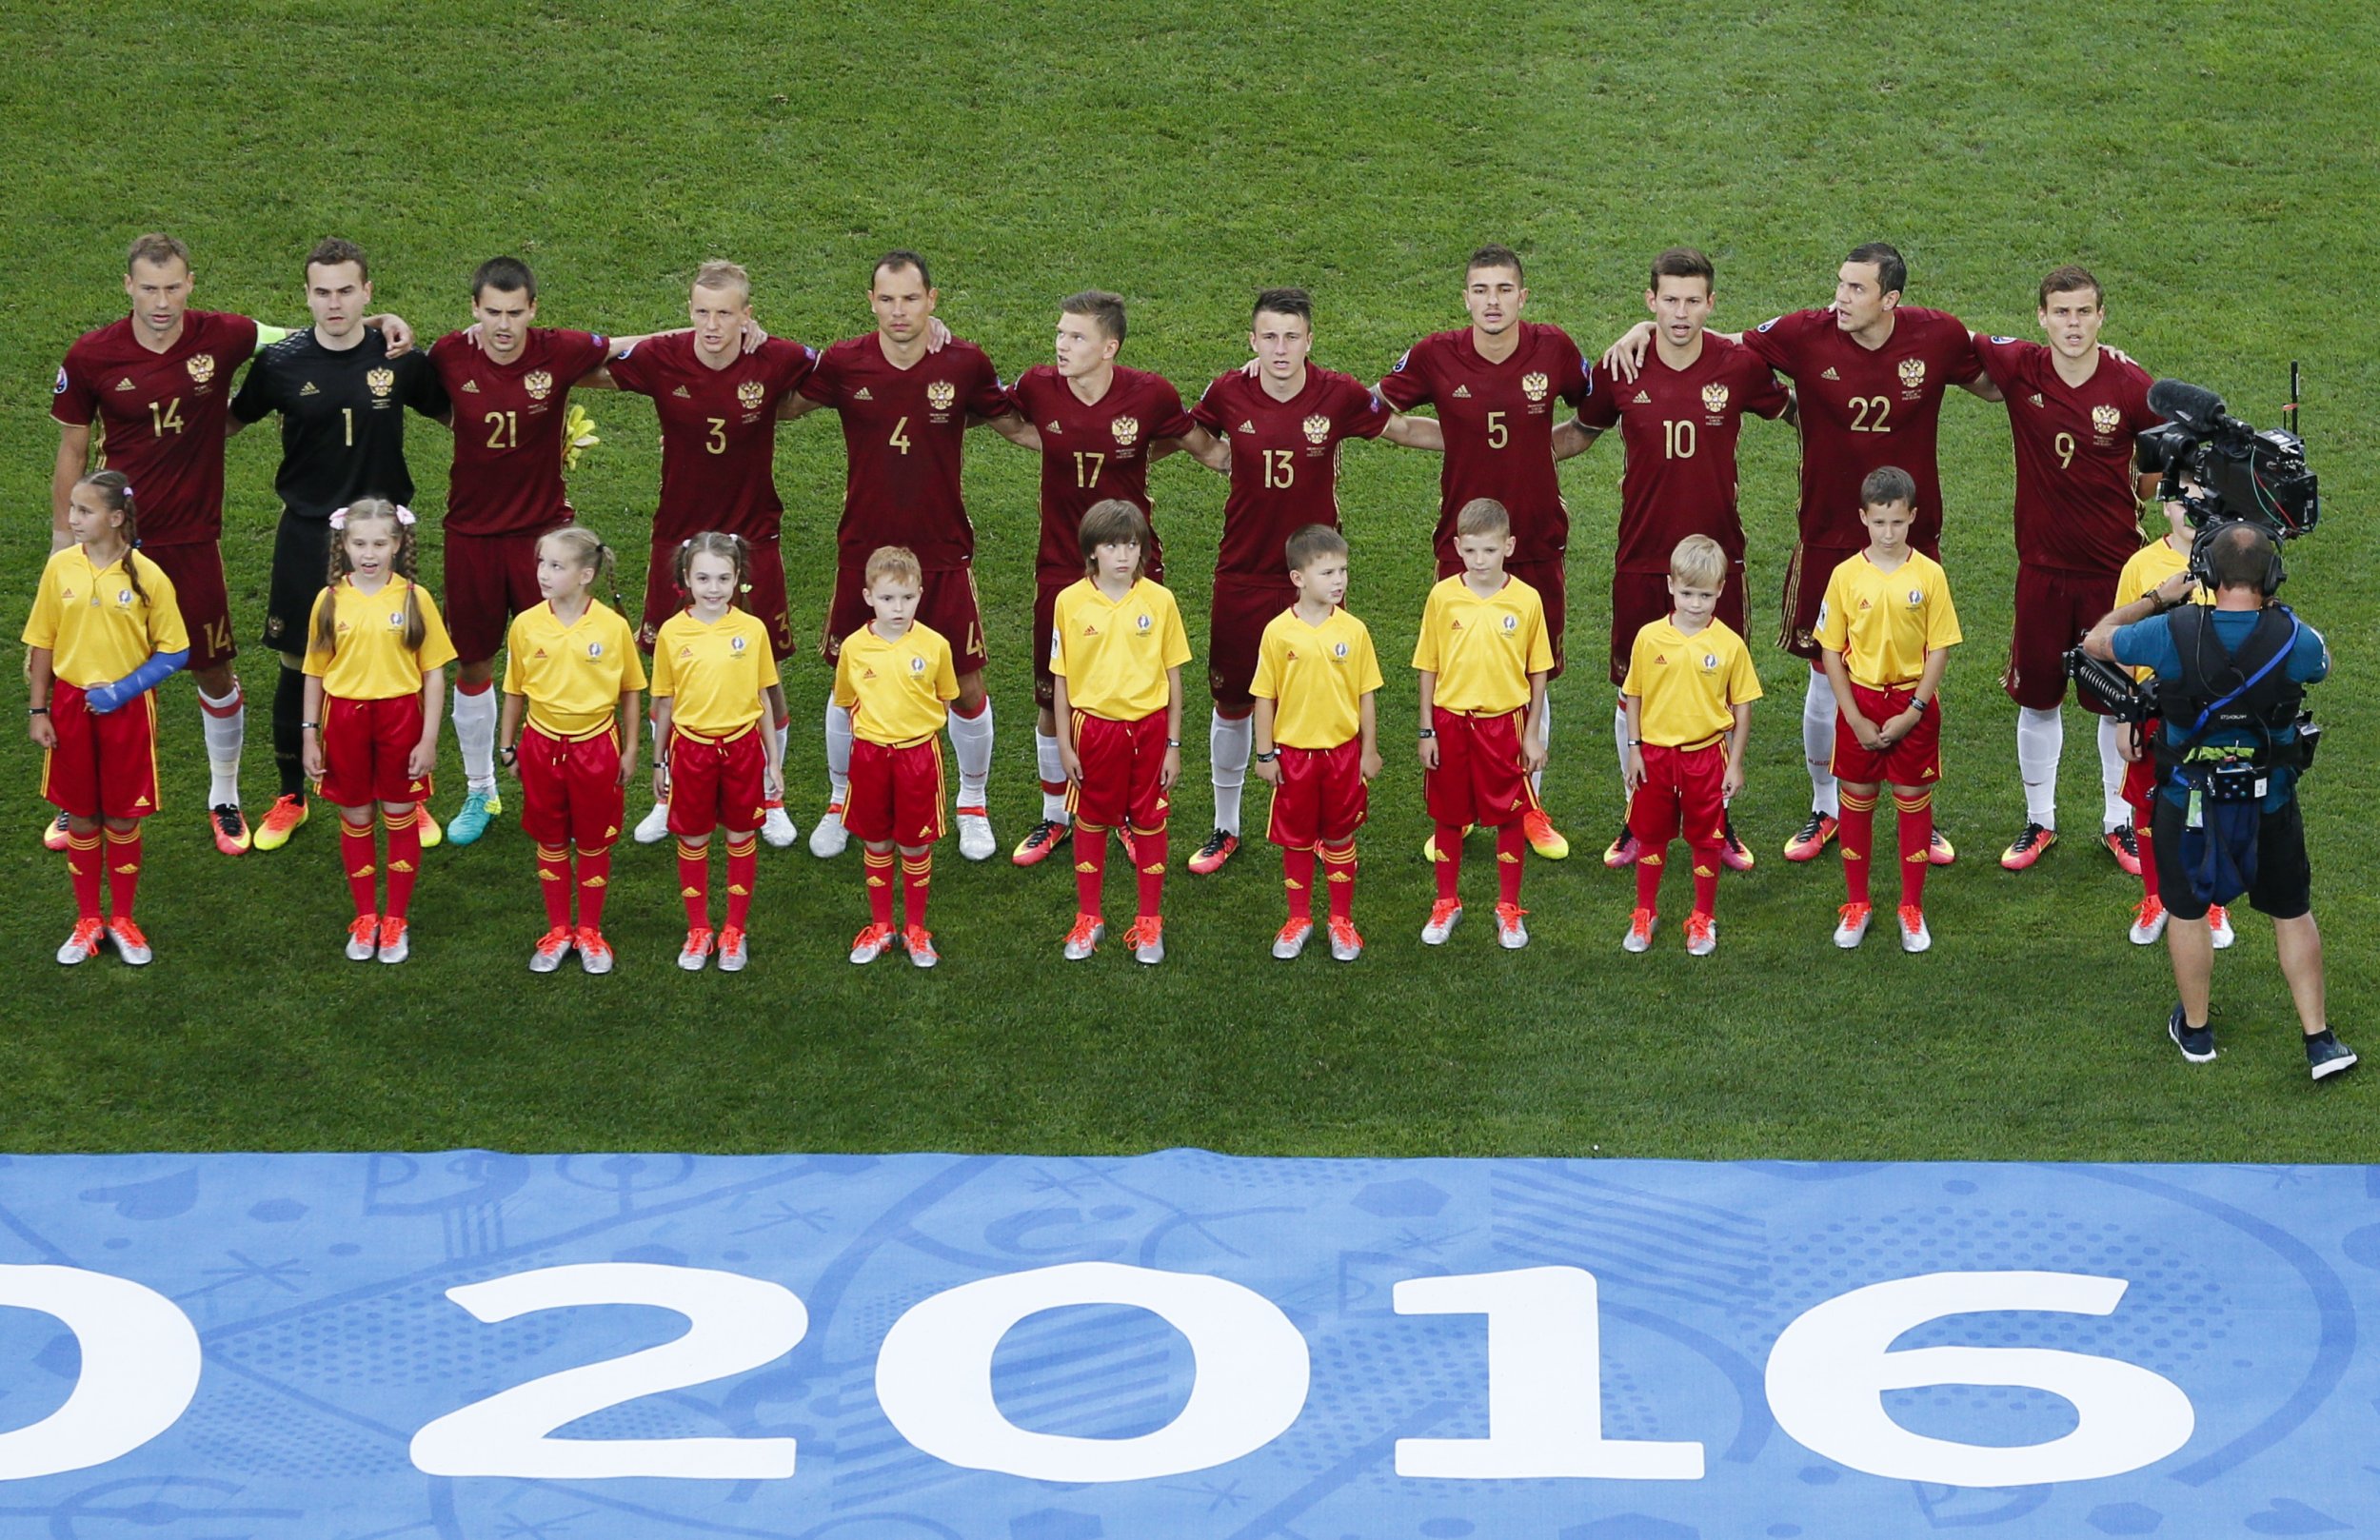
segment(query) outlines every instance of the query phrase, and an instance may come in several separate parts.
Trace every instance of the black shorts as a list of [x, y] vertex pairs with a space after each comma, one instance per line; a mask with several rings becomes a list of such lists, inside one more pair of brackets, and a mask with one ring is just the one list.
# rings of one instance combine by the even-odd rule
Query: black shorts
[[327, 568], [333, 541], [327, 520], [296, 515], [284, 509], [276, 533], [266, 621], [261, 639], [265, 646], [284, 654], [302, 655], [307, 647], [307, 631], [314, 605], [327, 583]]
[[[2261, 814], [2258, 837], [2258, 873], [2246, 898], [2252, 908], [2276, 919], [2291, 919], [2311, 912], [2310, 869], [2306, 853], [2301, 811], [2293, 795], [2280, 809]], [[2156, 791], [2152, 836], [2160, 893], [2165, 908], [2175, 919], [2204, 918], [2207, 907], [2194, 897], [2181, 853], [2186, 811], [2161, 790]]]

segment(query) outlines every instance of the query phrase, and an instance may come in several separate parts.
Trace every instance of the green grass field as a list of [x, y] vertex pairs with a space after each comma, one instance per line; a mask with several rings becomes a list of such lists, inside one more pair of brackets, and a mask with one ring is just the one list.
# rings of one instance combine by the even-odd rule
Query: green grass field
[[[1795, 0], [1728, 13], [1530, 6], [954, 5], [896, 14], [825, 1], [757, 10], [668, 0], [499, 9], [426, 0], [371, 27], [350, 6], [196, 3], [15, 9], [0, 85], [1, 615], [16, 636], [46, 548], [50, 372], [76, 333], [120, 317], [123, 246], [159, 226], [192, 243], [200, 304], [295, 324], [303, 251], [334, 231], [371, 250], [380, 299], [430, 335], [465, 322], [469, 268], [500, 249], [536, 264], [546, 323], [632, 333], [678, 324], [691, 269], [714, 254], [748, 264], [770, 329], [818, 343], [865, 330], [868, 264], [896, 244], [933, 258], [944, 319], [1013, 374], [1046, 356], [1058, 296], [1099, 284], [1133, 303], [1126, 360], [1197, 389], [1240, 359], [1251, 291], [1299, 282], [1319, 296], [1317, 361], [1376, 379], [1421, 333], [1458, 324], [1461, 258], [1491, 238], [1528, 255], [1532, 319], [1562, 324], [1592, 352], [1638, 317], [1646, 260], [1680, 241], [1717, 258], [1723, 326], [1827, 300], [1843, 251], [1884, 236], [1910, 258], [1911, 297], [1991, 330], [2033, 334], [2033, 284], [2055, 263], [2084, 261], [2110, 287], [2109, 341], [2272, 424], [2291, 358], [2307, 368], [2306, 424], [2331, 522], [2292, 555], [2289, 597], [2330, 635], [2339, 669], [2314, 699], [2332, 739], [2307, 797], [2335, 1024], [2380, 1055], [2371, 673], [2380, 336], [2356, 280], [2374, 269], [2380, 19], [2359, 4], [1828, 8]], [[1778, 859], [1807, 802], [1796, 732], [1801, 666], [1764, 643], [1793, 523], [1793, 435], [1749, 427], [1742, 465], [1764, 705], [1738, 819], [1762, 862], [1723, 888], [1720, 953], [1689, 960], [1670, 924], [1651, 956], [1620, 953], [1631, 885], [1594, 859], [1619, 813], [1598, 657], [1618, 444], [1570, 464], [1574, 676], [1558, 692], [1550, 800], [1580, 855], [1530, 870], [1531, 949], [1498, 953], [1481, 905], [1443, 951], [1418, 944], [1429, 886], [1407, 657], [1429, 567], [1436, 461], [1376, 444], [1348, 451], [1341, 502], [1357, 553], [1349, 606], [1371, 622], [1391, 679], [1358, 911], [1372, 950], [1358, 967], [1270, 961], [1279, 866], [1260, 841], [1219, 879], [1173, 882], [1165, 966], [1057, 960], [1073, 897], [1064, 870], [938, 862], [939, 972], [842, 960], [864, 913], [856, 861], [765, 851], [749, 973], [684, 977], [670, 964], [683, 926], [666, 848], [622, 845], [607, 926], [624, 962], [607, 979], [524, 971], [542, 918], [518, 822], [426, 862], [411, 963], [391, 971], [340, 958], [347, 900], [325, 812], [282, 853], [223, 860], [202, 837], [203, 760], [189, 682], [163, 692], [169, 815], [152, 822], [141, 912], [158, 964], [51, 964], [71, 913], [60, 859], [39, 849], [38, 756], [20, 733], [0, 745], [0, 1054], [10, 1150], [429, 1147], [1130, 1151], [1187, 1142], [1240, 1153], [1878, 1158], [2368, 1160], [2380, 1143], [2378, 1071], [2311, 1090], [2264, 921], [2247, 917], [2216, 977], [2221, 1061], [2193, 1070], [2165, 1044], [2166, 959], [2122, 938], [2136, 885], [2081, 838], [2017, 877], [1993, 860], [2023, 817], [2006, 698], [2011, 465], [2003, 410], [1955, 393], [1945, 410], [1946, 557], [1968, 634], [1950, 673], [1943, 819], [1963, 858], [1930, 887], [1931, 956], [1828, 945], [1840, 871]], [[1035, 464], [986, 433], [968, 448], [1001, 735], [992, 810], [1005, 844], [1032, 816], [1028, 626]], [[783, 428], [779, 464], [798, 628], [819, 622], [842, 480], [841, 436], [823, 417]], [[640, 550], [659, 466], [647, 404], [585, 394], [606, 440], [571, 482], [585, 522]], [[1222, 481], [1176, 459], [1152, 479], [1176, 588], [1200, 651]], [[226, 553], [245, 646], [262, 624], [276, 434], [232, 444]], [[825, 790], [815, 729], [827, 672], [794, 660], [793, 813], [814, 819]], [[248, 651], [248, 804], [270, 800], [269, 654]], [[2071, 716], [2062, 809], [2070, 836], [2095, 830], [2095, 761], [2086, 718]], [[1204, 827], [1204, 694], [1194, 685], [1176, 852]], [[446, 435], [417, 424], [411, 455], [426, 510], [443, 503]], [[448, 735], [442, 813], [462, 785]]]

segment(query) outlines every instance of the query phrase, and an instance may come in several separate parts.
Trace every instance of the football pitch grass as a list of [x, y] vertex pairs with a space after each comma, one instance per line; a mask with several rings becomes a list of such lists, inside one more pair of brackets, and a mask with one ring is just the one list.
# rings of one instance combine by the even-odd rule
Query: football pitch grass
[[[154, 227], [192, 244], [200, 305], [296, 324], [302, 253], [328, 232], [370, 250], [380, 300], [431, 337], [466, 321], [466, 273], [498, 250], [536, 266], [544, 323], [626, 333], [677, 326], [692, 268], [715, 255], [750, 267], [764, 325], [813, 344], [865, 330], [868, 264], [895, 245], [929, 255], [946, 321], [1013, 376], [1046, 356], [1059, 295], [1106, 286], [1132, 304], [1124, 362], [1166, 373], [1188, 398], [1243, 358], [1247, 300], [1268, 284], [1315, 289], [1319, 363], [1375, 380], [1422, 333], [1458, 325], [1462, 257], [1493, 239], [1527, 256], [1531, 319], [1563, 325], [1591, 354], [1637, 318], [1649, 257], [1681, 242], [1715, 255], [1723, 327], [1827, 300], [1843, 251], [1886, 237], [1910, 259], [1910, 301], [2029, 337], [2039, 274], [2079, 259], [2109, 287], [2108, 342], [2273, 425], [2294, 358], [2329, 522], [2291, 554], [2290, 599], [2330, 637], [2338, 669], [2311, 697], [2330, 733], [2306, 802], [2335, 1026], [2380, 1055], [2371, 674], [2379, 332], [2370, 312], [2380, 19], [2360, 4], [1768, 7], [1735, 13], [1486, 5], [778, 7], [646, 4], [492, 9], [437, 0], [368, 28], [350, 7], [207, 4], [15, 10], [0, 83], [0, 470], [8, 488], [0, 612], [17, 636], [46, 551], [50, 372], [75, 334], [120, 317], [123, 247]], [[1074, 894], [1062, 861], [1027, 872], [938, 851], [933, 917], [943, 966], [843, 960], [864, 914], [857, 859], [764, 850], [750, 971], [733, 977], [671, 966], [684, 926], [667, 846], [620, 845], [606, 919], [620, 971], [532, 978], [524, 963], [542, 924], [528, 845], [510, 812], [479, 845], [428, 854], [403, 968], [345, 962], [346, 897], [327, 807], [283, 851], [224, 860], [202, 836], [203, 760], [189, 681], [162, 691], [167, 815], [150, 821], [140, 915], [159, 961], [53, 966], [72, 912], [60, 859], [39, 848], [38, 755], [20, 733], [0, 745], [0, 1056], [11, 1151], [487, 1147], [1128, 1152], [1182, 1143], [1241, 1153], [2360, 1162], [2380, 1150], [2379, 1070], [2311, 1089], [2266, 921], [2246, 914], [2217, 970], [2218, 1063], [2191, 1068], [2165, 1042], [2166, 957], [2122, 936], [2138, 887], [2100, 850], [2091, 721], [2070, 711], [2058, 849], [2019, 876], [1994, 860], [2023, 819], [2008, 699], [2010, 446], [2003, 410], [1955, 392], [1944, 410], [1945, 559], [1966, 632], [1948, 677], [1942, 821], [1962, 858], [1928, 886], [1933, 953], [1830, 946], [1840, 863], [1789, 867], [1778, 851], [1807, 808], [1797, 726], [1803, 667], [1768, 644], [1793, 524], [1795, 438], [1772, 424], [1745, 429], [1751, 630], [1765, 689], [1737, 819], [1760, 865], [1722, 883], [1718, 954], [1684, 956], [1680, 871], [1651, 955], [1621, 953], [1632, 881], [1595, 859], [1620, 814], [1601, 661], [1619, 444], [1569, 464], [1572, 675], [1557, 688], [1549, 800], [1577, 854], [1529, 869], [1530, 948], [1495, 948], [1490, 842], [1472, 840], [1468, 918], [1442, 950], [1416, 939], [1430, 900], [1408, 656], [1430, 566], [1437, 460], [1374, 444], [1347, 450], [1340, 504], [1355, 550], [1349, 607], [1371, 623], [1388, 678], [1357, 913], [1371, 947], [1359, 965], [1268, 958], [1281, 914], [1278, 857], [1258, 838], [1216, 879], [1178, 873], [1206, 826], [1205, 691], [1192, 665], [1163, 966], [1058, 960]], [[1035, 461], [982, 433], [966, 451], [1000, 734], [991, 809], [1005, 850], [1034, 817], [1028, 664]], [[268, 424], [232, 444], [225, 546], [250, 702], [245, 785], [251, 820], [269, 803], [271, 656], [259, 649], [278, 437]], [[823, 616], [843, 464], [824, 416], [782, 429], [779, 466], [797, 631]], [[641, 553], [659, 468], [648, 404], [583, 392], [604, 439], [570, 482], [583, 521]], [[1179, 458], [1152, 476], [1173, 582], [1200, 659], [1223, 482]], [[805, 825], [824, 802], [817, 728], [827, 671], [793, 658], [789, 805]], [[410, 453], [431, 528], [446, 485], [446, 434], [416, 421]], [[450, 815], [463, 784], [449, 731], [435, 809]]]

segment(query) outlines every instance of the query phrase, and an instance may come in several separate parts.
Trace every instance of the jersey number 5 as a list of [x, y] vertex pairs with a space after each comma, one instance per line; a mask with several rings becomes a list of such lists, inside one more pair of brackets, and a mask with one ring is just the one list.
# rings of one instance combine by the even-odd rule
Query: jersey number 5
[[1509, 433], [1504, 419], [1507, 414], [1501, 410], [1487, 412], [1485, 421], [1488, 444], [1491, 448], [1499, 449], [1505, 447], [1509, 441]]

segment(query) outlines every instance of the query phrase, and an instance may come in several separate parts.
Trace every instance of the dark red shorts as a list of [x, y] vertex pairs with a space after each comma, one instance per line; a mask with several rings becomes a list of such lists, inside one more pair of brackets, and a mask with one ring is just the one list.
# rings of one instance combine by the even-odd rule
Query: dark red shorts
[[[734, 600], [734, 606], [761, 620], [768, 632], [775, 658], [782, 660], [789, 656], [793, 642], [780, 543], [774, 540], [747, 542], [748, 562], [744, 591]], [[653, 538], [645, 591], [643, 614], [637, 640], [641, 650], [651, 653], [660, 625], [688, 607], [687, 596], [676, 585], [675, 563], [682, 538], [656, 534]]]
[[894, 844], [913, 848], [937, 842], [944, 835], [944, 771], [941, 739], [937, 737], [896, 747], [855, 739], [843, 819], [850, 834], [865, 842]]
[[1529, 777], [1521, 768], [1520, 740], [1525, 712], [1473, 715], [1435, 706], [1433, 721], [1439, 757], [1438, 768], [1425, 773], [1425, 800], [1434, 823], [1500, 827], [1518, 820], [1529, 808], [1537, 806]]
[[[1610, 634], [1610, 673], [1615, 688], [1624, 683], [1636, 634], [1646, 625], [1669, 618], [1675, 605], [1668, 589], [1668, 573], [1615, 571], [1612, 585], [1612, 622]], [[1744, 566], [1738, 562], [1732, 565], [1717, 600], [1716, 617], [1741, 637], [1744, 633], [1743, 593]]]
[[1359, 737], [1329, 750], [1282, 747], [1279, 750], [1281, 782], [1273, 792], [1267, 837], [1275, 844], [1298, 850], [1346, 844], [1368, 818], [1368, 789], [1361, 776], [1361, 740]]
[[155, 690], [149, 691], [112, 712], [102, 716], [88, 710], [84, 690], [60, 679], [53, 683], [50, 711], [58, 744], [45, 755], [42, 795], [61, 811], [80, 819], [141, 819], [159, 810], [155, 754]]
[[1682, 833], [1689, 846], [1698, 851], [1716, 851], [1723, 841], [1726, 814], [1722, 792], [1728, 756], [1723, 740], [1691, 749], [1646, 743], [1641, 748], [1647, 778], [1631, 798], [1627, 820], [1630, 833], [1648, 850], [1657, 852]]
[[160, 545], [143, 544], [140, 551], [156, 563], [173, 585], [176, 603], [191, 644], [188, 666], [193, 673], [229, 662], [238, 653], [233, 638], [227, 586], [219, 543], [211, 541]]
[[672, 728], [666, 748], [669, 775], [668, 829], [681, 839], [706, 836], [723, 825], [733, 834], [757, 830], [765, 819], [764, 784], [766, 759], [763, 734], [771, 730], [764, 721], [724, 739], [712, 739]]
[[1085, 829], [1105, 829], [1128, 823], [1133, 832], [1151, 834], [1165, 831], [1171, 802], [1160, 784], [1166, 745], [1166, 714], [1160, 711], [1135, 721], [1113, 721], [1076, 710], [1071, 713], [1076, 752], [1081, 767], [1081, 779], [1070, 786], [1067, 796], [1068, 812]]
[[616, 841], [625, 818], [624, 791], [619, 780], [621, 760], [616, 732], [610, 728], [578, 740], [557, 740], [532, 725], [524, 725], [519, 742], [517, 766], [523, 788], [523, 829], [543, 846], [574, 845], [583, 850], [605, 850]]
[[1252, 709], [1254, 701], [1249, 689], [1257, 667], [1262, 636], [1270, 622], [1297, 602], [1297, 588], [1284, 578], [1278, 581], [1220, 574], [1215, 579], [1210, 604], [1209, 680], [1211, 697], [1218, 705], [1240, 710]]
[[[2066, 698], [2068, 682], [2063, 655], [2092, 626], [2112, 609], [2118, 577], [2020, 564], [2017, 573], [2009, 660], [2002, 682], [2005, 690], [2020, 706], [2040, 710], [2055, 709]], [[2106, 706], [2087, 691], [2076, 688], [2078, 704], [2105, 716]]]
[[431, 778], [408, 775], [407, 760], [422, 738], [424, 720], [420, 694], [355, 701], [326, 696], [320, 731], [325, 768], [319, 789], [323, 799], [339, 807], [365, 807], [376, 802], [413, 803], [431, 795]]
[[[1872, 751], [1860, 745], [1838, 710], [1832, 760], [1834, 773], [1842, 781], [1914, 787], [1931, 786], [1940, 779], [1939, 750], [1941, 708], [1937, 699], [1907, 737], [1883, 751]], [[1904, 711], [1914, 696], [1911, 685], [1875, 690], [1854, 681], [1852, 685], [1854, 703], [1872, 723], [1879, 723]]]
[[443, 614], [460, 663], [466, 665], [488, 661], [503, 648], [509, 620], [543, 602], [537, 582], [537, 547], [544, 532], [478, 536], [447, 530], [445, 536]]
[[[942, 635], [951, 645], [955, 672], [961, 676], [982, 672], [987, 661], [981, 608], [971, 566], [925, 571], [922, 575], [922, 592], [916, 620]], [[864, 598], [864, 560], [839, 564], [828, 618], [821, 642], [821, 655], [831, 662], [837, 657], [842, 640], [872, 622], [874, 616]]]
[[[1545, 617], [1549, 643], [1554, 661], [1548, 680], [1558, 678], [1566, 667], [1563, 642], [1566, 614], [1566, 576], [1563, 563], [1508, 562], [1506, 573], [1531, 585], [1538, 593]], [[1463, 569], [1459, 559], [1440, 558], [1438, 576], [1441, 579], [1459, 574]]]

